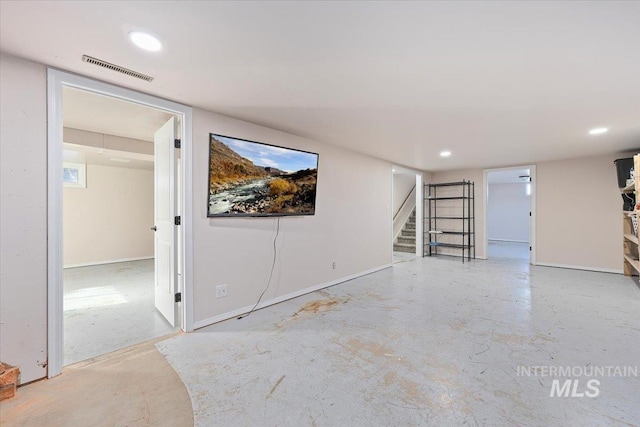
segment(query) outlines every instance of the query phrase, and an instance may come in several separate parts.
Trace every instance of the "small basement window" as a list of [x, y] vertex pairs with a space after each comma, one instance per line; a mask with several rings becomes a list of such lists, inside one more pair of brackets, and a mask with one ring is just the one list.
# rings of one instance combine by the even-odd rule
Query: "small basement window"
[[86, 164], [63, 162], [63, 187], [80, 188], [86, 188]]

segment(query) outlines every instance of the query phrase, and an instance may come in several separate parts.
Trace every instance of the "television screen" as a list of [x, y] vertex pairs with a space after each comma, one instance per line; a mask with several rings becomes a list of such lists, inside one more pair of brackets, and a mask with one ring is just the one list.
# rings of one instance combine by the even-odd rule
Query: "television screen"
[[214, 134], [210, 134], [209, 167], [208, 217], [267, 216], [298, 215], [314, 215], [315, 211], [318, 154]]

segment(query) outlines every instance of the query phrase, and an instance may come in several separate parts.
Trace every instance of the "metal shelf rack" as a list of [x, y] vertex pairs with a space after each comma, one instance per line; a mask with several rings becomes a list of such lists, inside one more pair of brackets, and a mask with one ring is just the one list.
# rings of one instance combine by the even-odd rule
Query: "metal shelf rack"
[[[457, 182], [430, 184], [425, 184], [424, 199], [424, 235], [423, 256], [445, 255], [461, 257], [463, 263], [475, 258], [475, 225], [474, 182], [467, 180]], [[441, 252], [439, 248], [447, 248], [452, 250]]]

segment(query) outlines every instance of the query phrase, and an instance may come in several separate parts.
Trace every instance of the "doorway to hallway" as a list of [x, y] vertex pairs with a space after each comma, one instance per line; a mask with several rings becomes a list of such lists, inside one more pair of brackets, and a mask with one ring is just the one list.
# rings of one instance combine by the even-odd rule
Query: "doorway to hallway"
[[422, 196], [423, 192], [422, 183], [422, 175], [415, 171], [397, 166], [392, 166], [392, 231], [393, 263], [414, 260], [416, 256], [422, 256]]
[[487, 258], [532, 263], [532, 253], [534, 237], [533, 232], [533, 184], [534, 166], [524, 166], [526, 167], [497, 169], [485, 171], [486, 211], [485, 226], [486, 250]]

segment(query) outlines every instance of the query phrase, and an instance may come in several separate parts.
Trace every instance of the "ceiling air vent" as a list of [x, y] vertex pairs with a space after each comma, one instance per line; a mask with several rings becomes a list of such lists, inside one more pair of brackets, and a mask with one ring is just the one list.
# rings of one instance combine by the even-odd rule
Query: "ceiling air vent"
[[138, 78], [150, 82], [155, 78], [120, 66], [86, 55], [82, 55], [82, 61], [89, 63], [108, 69], [122, 73], [132, 77]]

